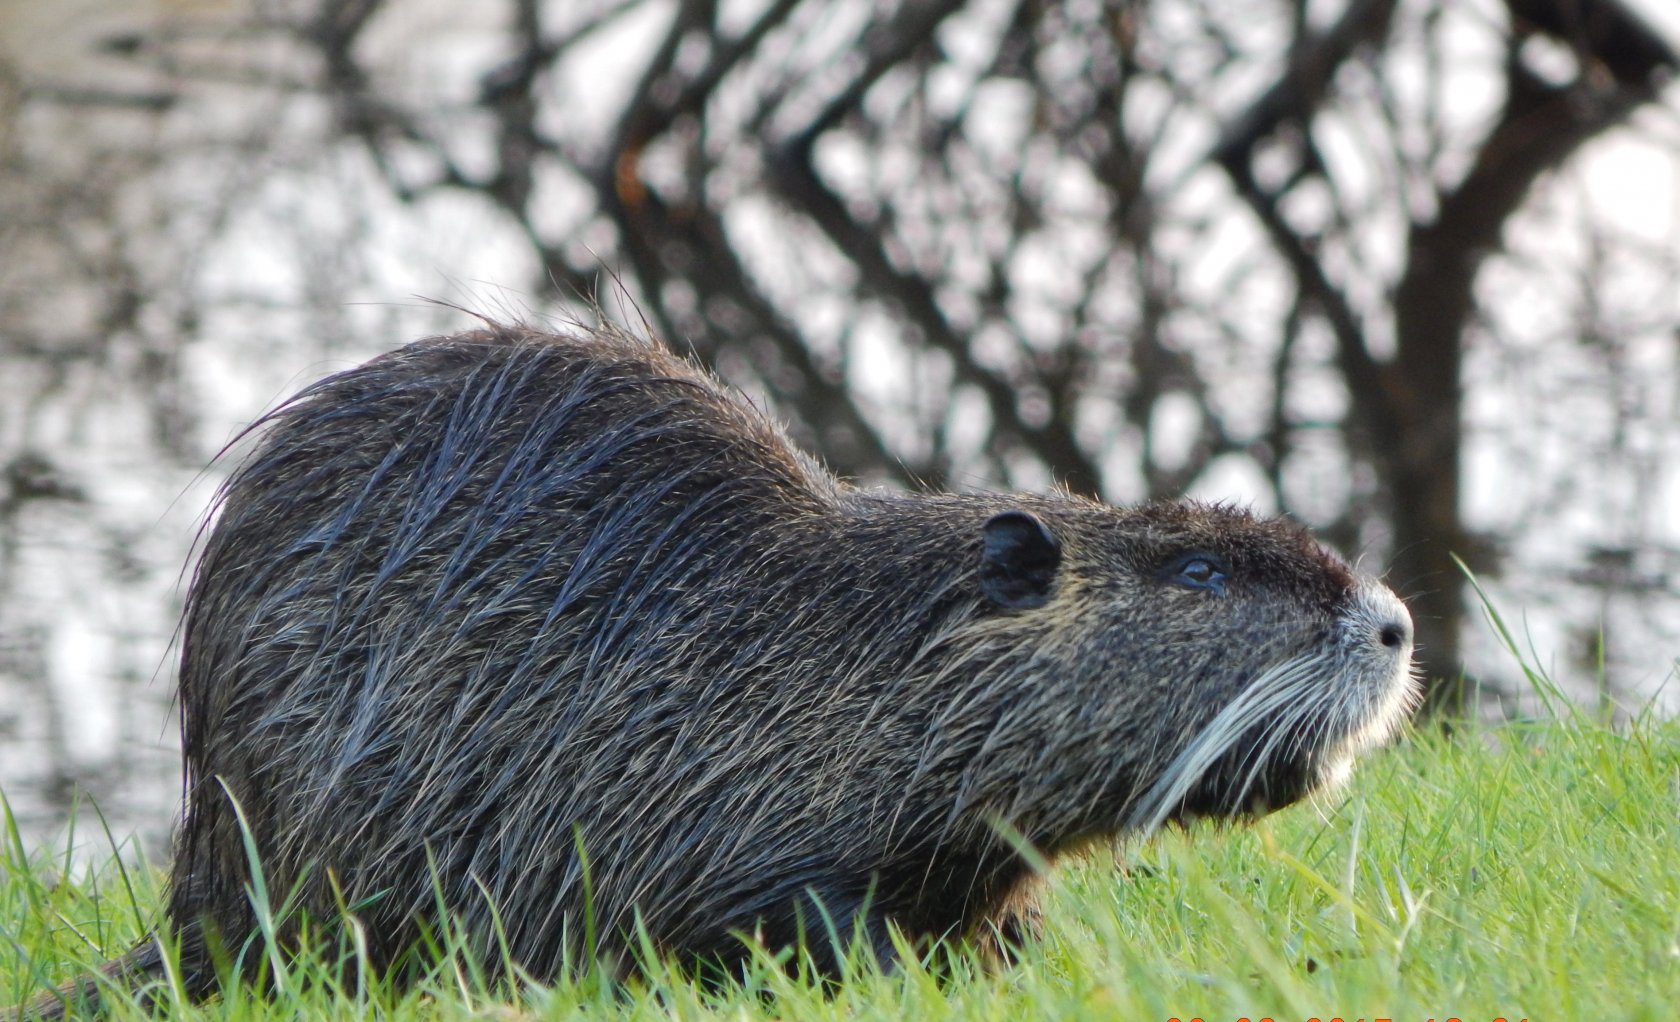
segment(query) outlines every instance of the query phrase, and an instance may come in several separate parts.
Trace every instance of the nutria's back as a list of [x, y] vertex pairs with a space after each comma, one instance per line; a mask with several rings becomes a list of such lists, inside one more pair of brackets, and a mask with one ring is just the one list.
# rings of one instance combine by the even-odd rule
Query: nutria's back
[[253, 930], [235, 802], [245, 816], [274, 896], [295, 888], [303, 911], [325, 919], [354, 904], [378, 961], [393, 961], [444, 902], [494, 970], [498, 916], [512, 960], [540, 978], [591, 955], [626, 965], [638, 921], [659, 950], [686, 959], [732, 962], [754, 941], [780, 948], [805, 934], [818, 965], [835, 966], [824, 920], [890, 959], [889, 923], [914, 942], [1012, 928], [1030, 872], [1011, 842], [1019, 834], [1050, 856], [1085, 841], [1192, 815], [1242, 815], [1284, 805], [1344, 771], [1354, 751], [1388, 736], [1412, 701], [1407, 612], [1381, 584], [1358, 578], [1295, 525], [1195, 503], [1121, 509], [1069, 497], [909, 495], [862, 491], [837, 482], [743, 400], [662, 348], [606, 330], [554, 335], [496, 329], [420, 342], [315, 385], [269, 417], [260, 446], [233, 477], [191, 586], [180, 681], [188, 780], [168, 915], [193, 950], [207, 928], [235, 943]]

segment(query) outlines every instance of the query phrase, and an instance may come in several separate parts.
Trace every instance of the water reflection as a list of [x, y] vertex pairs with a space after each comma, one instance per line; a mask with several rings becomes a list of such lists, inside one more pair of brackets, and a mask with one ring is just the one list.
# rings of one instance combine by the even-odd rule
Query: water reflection
[[154, 864], [166, 863], [170, 836], [180, 797], [180, 748], [167, 697], [155, 691], [126, 691], [110, 702], [97, 699], [68, 699], [37, 674], [35, 682], [0, 673], [0, 787], [16, 820], [25, 849], [33, 855], [62, 857], [68, 847], [75, 862], [97, 862], [109, 856], [114, 843], [128, 862], [142, 856]]

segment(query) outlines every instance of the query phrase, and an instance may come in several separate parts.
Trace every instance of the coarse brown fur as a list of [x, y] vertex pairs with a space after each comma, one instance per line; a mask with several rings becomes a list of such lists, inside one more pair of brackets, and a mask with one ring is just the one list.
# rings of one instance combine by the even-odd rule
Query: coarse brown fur
[[292, 898], [279, 939], [295, 940], [295, 919], [332, 920], [351, 905], [376, 964], [392, 964], [446, 911], [492, 973], [506, 960], [542, 979], [592, 959], [633, 968], [638, 929], [665, 956], [729, 968], [757, 945], [803, 945], [821, 970], [840, 968], [832, 932], [891, 960], [893, 928], [914, 946], [1013, 930], [1029, 905], [1033, 870], [1021, 840], [1048, 859], [1093, 840], [1194, 816], [1242, 816], [1286, 805], [1343, 771], [1355, 750], [1386, 738], [1411, 704], [1409, 617], [1385, 587], [1357, 576], [1294, 524], [1193, 502], [1119, 508], [1068, 496], [908, 494], [862, 490], [837, 481], [736, 394], [657, 345], [607, 329], [548, 333], [501, 327], [416, 343], [312, 386], [266, 418], [258, 447], [230, 480], [190, 588], [180, 675], [187, 786], [167, 909], [190, 994], [213, 990], [212, 947], [236, 951], [256, 930], [241, 812], [273, 899]]

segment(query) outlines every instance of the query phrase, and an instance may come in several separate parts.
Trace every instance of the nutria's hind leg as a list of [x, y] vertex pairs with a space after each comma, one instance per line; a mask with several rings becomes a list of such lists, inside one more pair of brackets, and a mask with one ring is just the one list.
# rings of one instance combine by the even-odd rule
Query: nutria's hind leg
[[746, 942], [775, 955], [791, 948], [794, 953], [785, 961], [789, 972], [809, 971], [814, 977], [827, 981], [843, 980], [849, 970], [872, 961], [881, 971], [890, 971], [898, 965], [899, 953], [892, 936], [892, 926], [874, 902], [873, 892], [807, 889], [785, 912], [756, 919], [750, 929], [737, 931]]
[[893, 925], [879, 911], [869, 908], [854, 914], [849, 931], [841, 931], [846, 937], [838, 947], [832, 938], [825, 943], [834, 965], [827, 974], [843, 979], [845, 964], [866, 966], [871, 962], [881, 971], [887, 973], [895, 972], [902, 965], [899, 944], [893, 940]]
[[[893, 973], [903, 967], [906, 952], [941, 977], [949, 977], [958, 956], [972, 951], [986, 970], [997, 971], [1011, 967], [1019, 960], [1021, 948], [1040, 939], [1044, 927], [1040, 898], [1041, 885], [1034, 875], [1017, 884], [988, 917], [973, 925], [966, 934], [955, 931], [934, 933], [899, 924], [877, 906], [872, 895], [866, 897], [814, 899], [825, 911], [818, 928], [806, 924], [802, 929], [802, 944], [819, 974], [831, 979], [843, 979], [846, 963], [856, 964], [861, 956], [872, 958], [882, 972]], [[847, 905], [849, 916], [834, 912], [835, 904]], [[840, 920], [850, 918], [848, 927], [840, 927]]]

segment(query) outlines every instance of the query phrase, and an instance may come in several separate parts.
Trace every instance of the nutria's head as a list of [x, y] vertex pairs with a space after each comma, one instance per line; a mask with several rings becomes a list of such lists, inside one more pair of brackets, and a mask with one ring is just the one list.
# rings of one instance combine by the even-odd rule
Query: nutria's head
[[1014, 724], [998, 727], [966, 798], [1052, 846], [1096, 834], [1148, 830], [1174, 818], [1258, 815], [1345, 779], [1356, 753], [1389, 737], [1415, 704], [1418, 689], [1411, 675], [1412, 624], [1406, 608], [1384, 584], [1358, 575], [1296, 524], [1219, 506], [1169, 502], [1125, 510], [1073, 501], [1045, 501], [998, 511], [982, 524], [977, 579], [985, 603], [964, 631], [968, 640], [992, 644], [1013, 682]]

